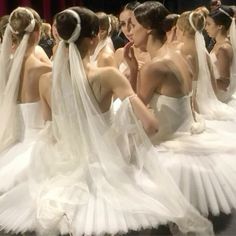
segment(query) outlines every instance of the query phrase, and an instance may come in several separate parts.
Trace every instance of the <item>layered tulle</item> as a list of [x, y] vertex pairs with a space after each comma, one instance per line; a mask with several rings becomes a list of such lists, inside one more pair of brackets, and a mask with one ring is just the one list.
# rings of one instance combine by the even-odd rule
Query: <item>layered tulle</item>
[[[235, 158], [236, 150], [234, 142], [234, 133], [231, 129], [235, 127], [234, 121], [205, 121], [197, 115], [194, 120], [191, 112], [190, 101], [190, 97], [172, 98], [161, 95], [154, 95], [151, 104], [155, 114], [159, 120], [160, 129], [160, 133], [151, 138], [158, 151], [161, 162], [167, 169], [182, 192], [188, 201], [194, 206], [204, 215], [212, 214], [217, 216], [221, 212], [229, 214], [236, 205], [236, 194], [234, 184], [236, 177], [235, 169], [236, 165]], [[200, 127], [202, 132], [193, 132], [192, 126]]]

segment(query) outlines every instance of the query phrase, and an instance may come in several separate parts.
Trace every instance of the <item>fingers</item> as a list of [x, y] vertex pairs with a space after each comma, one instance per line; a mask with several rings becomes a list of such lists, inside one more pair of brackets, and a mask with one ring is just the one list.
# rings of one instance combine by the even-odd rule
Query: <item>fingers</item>
[[133, 47], [130, 47], [130, 54], [131, 58], [135, 58], [134, 50]]
[[124, 56], [126, 57], [130, 57], [130, 49], [132, 48], [133, 44], [134, 43], [131, 42], [127, 43], [124, 47]]

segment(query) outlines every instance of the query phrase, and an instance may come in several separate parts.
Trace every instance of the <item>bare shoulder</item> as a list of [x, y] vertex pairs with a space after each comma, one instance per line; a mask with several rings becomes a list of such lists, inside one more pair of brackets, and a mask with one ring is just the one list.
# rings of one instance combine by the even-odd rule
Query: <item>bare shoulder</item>
[[156, 59], [158, 60], [155, 60], [145, 64], [142, 68], [141, 73], [143, 75], [145, 75], [149, 77], [154, 76], [158, 73], [159, 75], [163, 75], [161, 74], [166, 73], [167, 69], [167, 65], [169, 62], [169, 60], [167, 59], [160, 59], [162, 60]]
[[35, 48], [35, 52], [34, 52], [36, 57], [41, 61], [46, 63], [51, 64], [51, 62], [44, 50], [41, 46], [37, 45]]
[[35, 53], [38, 54], [44, 53], [44, 52], [43, 48], [39, 45], [36, 45], [35, 49]]
[[221, 45], [218, 49], [216, 55], [217, 57], [228, 58], [232, 58], [233, 56], [233, 50], [232, 46], [228, 43], [225, 43]]
[[27, 77], [30, 78], [34, 78], [39, 79], [42, 74], [47, 73], [52, 71], [52, 66], [47, 63], [42, 62], [35, 57], [31, 57], [26, 63], [26, 69]]
[[105, 87], [113, 87], [115, 84], [120, 83], [125, 80], [125, 82], [128, 81], [119, 71], [117, 68], [109, 66], [105, 67], [102, 67], [91, 70], [89, 74], [89, 79], [91, 82], [94, 81], [98, 81]]
[[120, 48], [116, 50], [115, 53], [115, 58], [117, 65], [120, 65], [122, 63], [124, 55], [124, 48]]
[[98, 58], [98, 65], [99, 67], [106, 66], [115, 66], [116, 64], [114, 54], [114, 52], [110, 51], [106, 51], [102, 52], [100, 56]]
[[120, 76], [118, 77], [122, 76], [118, 69], [114, 67], [109, 66], [105, 66], [107, 67], [97, 68], [96, 72], [94, 72], [94, 75], [97, 75], [95, 76], [102, 80], [109, 80], [115, 77]]

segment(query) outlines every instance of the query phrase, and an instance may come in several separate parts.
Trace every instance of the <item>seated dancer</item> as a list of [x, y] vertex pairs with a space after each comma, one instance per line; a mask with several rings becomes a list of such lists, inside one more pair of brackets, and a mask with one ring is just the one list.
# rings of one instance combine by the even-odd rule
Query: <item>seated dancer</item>
[[210, 37], [215, 38], [216, 42], [213, 48], [210, 53], [212, 61], [218, 88], [217, 93], [218, 98], [223, 102], [228, 103], [233, 99], [232, 96], [236, 91], [236, 29], [234, 15], [234, 11], [230, 7], [222, 6], [217, 9], [211, 12], [207, 18], [206, 30]]
[[[40, 132], [44, 126], [44, 121], [41, 110], [39, 84], [40, 84], [40, 76], [45, 73], [51, 71], [51, 66], [39, 60], [35, 55], [35, 48], [39, 40], [41, 21], [39, 16], [34, 10], [20, 7], [13, 11], [10, 16], [3, 39], [0, 61], [1, 73], [0, 96], [0, 156], [0, 177], [3, 181], [0, 184], [0, 192], [2, 193], [8, 190], [27, 176], [27, 170], [30, 160], [32, 148]], [[16, 49], [12, 57], [12, 38], [13, 36]]]
[[110, 35], [112, 31], [112, 26], [110, 17], [105, 13], [103, 12], [99, 12], [95, 14], [98, 16], [99, 22], [99, 26], [98, 43], [95, 50], [91, 56], [90, 59], [93, 64], [99, 67], [110, 66], [116, 66], [114, 55], [114, 47]]
[[[186, 12], [182, 13], [179, 19], [177, 24], [178, 30], [179, 41], [188, 46], [188, 47], [181, 45], [185, 48], [184, 52], [182, 49], [183, 54], [186, 58], [190, 65], [193, 71], [194, 76], [193, 81], [193, 104], [194, 110], [203, 115], [205, 119], [211, 120], [208, 124], [213, 124], [212, 120], [232, 121], [235, 120], [236, 110], [218, 100], [216, 95], [217, 91], [217, 86], [212, 65], [210, 57], [206, 50], [204, 38], [202, 33], [205, 25], [205, 18], [203, 13], [197, 9], [196, 11], [190, 12]], [[202, 28], [195, 26], [202, 25]], [[230, 125], [234, 125], [231, 122]], [[214, 122], [215, 124], [218, 122]]]
[[[192, 111], [191, 103], [191, 99], [193, 87], [192, 83], [194, 76], [193, 71], [196, 71], [197, 65], [186, 59], [185, 53], [189, 46], [189, 43], [184, 43], [182, 49], [176, 51], [164, 44], [165, 33], [161, 26], [168, 12], [162, 4], [148, 1], [142, 4], [135, 9], [132, 19], [132, 23], [134, 26], [132, 30], [134, 43], [137, 47], [146, 48], [152, 57], [152, 61], [145, 65], [141, 74], [139, 83], [137, 83], [137, 92], [141, 99], [152, 108], [155, 115], [159, 123], [159, 128], [157, 133], [149, 138], [156, 147], [159, 152], [159, 157], [172, 176], [174, 180], [190, 203], [198, 209], [202, 214], [207, 215], [211, 212], [214, 216], [222, 212], [227, 214], [231, 213], [231, 209], [236, 207], [236, 189], [234, 183], [236, 180], [235, 170], [236, 166], [235, 157], [235, 150], [233, 141], [233, 135], [221, 133], [219, 134], [213, 130], [206, 127], [206, 131], [203, 119]], [[189, 14], [190, 20], [199, 23], [193, 26], [198, 29], [202, 29], [204, 20], [194, 21], [202, 17], [200, 13]], [[178, 27], [177, 21], [177, 40], [183, 34]], [[129, 137], [129, 131], [126, 126], [127, 137]], [[183, 32], [188, 36], [188, 31]]]
[[[134, 9], [140, 4], [139, 2], [135, 1], [126, 4], [121, 12], [119, 16], [120, 26], [122, 32], [129, 42], [127, 46], [129, 47], [129, 46], [133, 44], [132, 36], [131, 31], [132, 26], [131, 21], [131, 17], [133, 14]], [[128, 58], [124, 56], [127, 52], [127, 47], [124, 47], [117, 50], [116, 50], [115, 54], [115, 58], [117, 66], [120, 72], [130, 81], [133, 88], [135, 91], [135, 86], [133, 85], [133, 81], [132, 77], [130, 77], [130, 70], [126, 60], [128, 60]], [[138, 71], [140, 71], [142, 67], [146, 62], [150, 61], [150, 57], [148, 53], [134, 46], [133, 45], [132, 50], [137, 60], [139, 70], [136, 70], [136, 66], [135, 69], [136, 74], [131, 76], [135, 77], [138, 76]], [[113, 104], [113, 109], [115, 113], [119, 108], [121, 104], [121, 100], [120, 99], [116, 99]]]
[[[2, 229], [23, 232], [27, 230], [37, 230], [43, 235], [69, 234], [78, 236], [83, 235], [96, 235], [125, 233], [129, 230], [139, 230], [143, 228], [158, 227], [158, 225], [174, 222], [182, 232], [195, 232], [199, 235], [213, 235], [211, 224], [189, 205], [185, 200], [167, 173], [161, 168], [156, 150], [145, 137], [144, 130], [151, 135], [159, 128], [156, 120], [134, 93], [127, 79], [114, 68], [110, 67], [94, 68], [90, 62], [90, 51], [96, 41], [99, 25], [97, 16], [91, 11], [85, 8], [73, 7], [59, 13], [56, 18], [56, 26], [61, 39], [54, 62], [52, 85], [52, 124], [45, 128], [32, 153], [32, 158], [28, 180], [0, 197], [0, 225]], [[141, 134], [133, 135], [134, 147], [138, 138], [137, 153], [132, 153], [128, 156], [123, 156], [123, 150], [119, 148], [114, 137], [116, 133], [109, 127], [104, 119], [102, 111], [106, 108], [97, 87], [106, 89], [107, 99], [111, 101], [111, 94], [113, 93], [122, 100], [122, 110], [137, 122], [133, 130], [141, 130]], [[151, 168], [155, 165], [155, 170], [140, 174], [140, 169]], [[16, 200], [15, 196], [20, 196]]]

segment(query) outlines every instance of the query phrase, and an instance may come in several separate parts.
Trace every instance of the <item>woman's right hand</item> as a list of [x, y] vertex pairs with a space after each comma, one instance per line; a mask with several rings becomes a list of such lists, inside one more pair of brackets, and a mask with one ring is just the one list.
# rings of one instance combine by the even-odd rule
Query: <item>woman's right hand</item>
[[132, 46], [134, 44], [130, 42], [129, 43], [125, 45], [124, 50], [124, 58], [128, 65], [130, 70], [130, 74], [129, 79], [131, 85], [134, 91], [136, 91], [137, 85], [137, 80], [139, 68], [138, 67], [138, 62], [134, 54], [134, 50]]
[[127, 43], [124, 47], [124, 58], [126, 62], [129, 67], [131, 72], [135, 71], [136, 73], [138, 70], [138, 62], [134, 54], [133, 44], [134, 43], [131, 42]]

